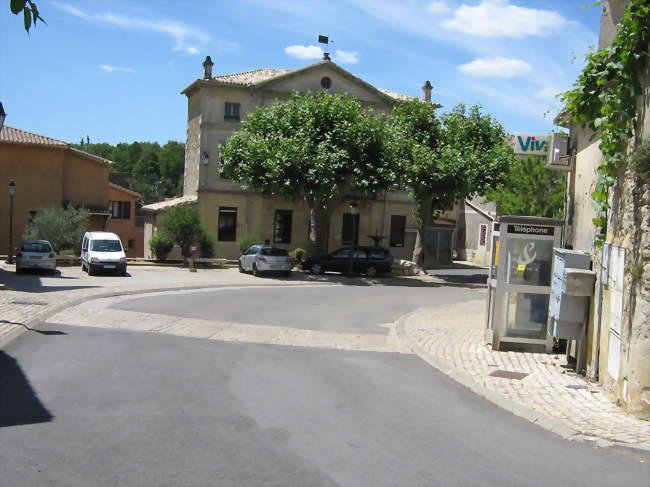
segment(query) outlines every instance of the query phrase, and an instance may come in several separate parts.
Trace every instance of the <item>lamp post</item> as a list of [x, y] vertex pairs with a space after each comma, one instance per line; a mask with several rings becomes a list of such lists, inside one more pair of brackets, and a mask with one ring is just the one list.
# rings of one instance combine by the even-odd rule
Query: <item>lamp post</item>
[[0, 132], [1, 132], [6, 116], [6, 114], [3, 108], [3, 106], [1, 102], [0, 103]]
[[9, 239], [8, 243], [7, 264], [14, 264], [13, 253], [13, 224], [14, 202], [14, 198], [16, 187], [15, 181], [11, 180], [8, 185], [8, 189], [10, 198], [9, 225]]
[[352, 217], [352, 233], [351, 237], [352, 243], [350, 255], [349, 270], [349, 274], [350, 276], [354, 275], [354, 261], [355, 247], [358, 242], [355, 242], [356, 230], [356, 217], [358, 214], [358, 204], [353, 200], [349, 205], [350, 213]]

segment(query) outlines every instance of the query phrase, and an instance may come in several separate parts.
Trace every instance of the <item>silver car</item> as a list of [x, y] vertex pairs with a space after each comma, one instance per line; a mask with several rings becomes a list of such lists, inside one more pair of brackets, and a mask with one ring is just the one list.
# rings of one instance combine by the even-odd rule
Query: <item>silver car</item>
[[239, 263], [239, 268], [240, 272], [252, 272], [254, 276], [259, 276], [263, 273], [278, 272], [285, 276], [290, 276], [293, 265], [286, 249], [275, 247], [260, 245], [254, 245], [248, 248], [245, 253], [240, 256]]
[[15, 272], [18, 274], [27, 269], [45, 269], [53, 273], [56, 271], [56, 256], [50, 242], [46, 240], [28, 240], [23, 243], [16, 253], [15, 266]]

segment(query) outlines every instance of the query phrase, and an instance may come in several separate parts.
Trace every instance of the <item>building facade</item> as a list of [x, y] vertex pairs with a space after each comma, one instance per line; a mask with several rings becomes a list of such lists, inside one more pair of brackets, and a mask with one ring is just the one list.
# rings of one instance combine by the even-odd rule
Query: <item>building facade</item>
[[108, 192], [110, 217], [106, 225], [106, 230], [117, 234], [122, 242], [126, 254], [128, 258], [144, 257], [144, 222], [137, 218], [138, 200], [142, 195], [122, 186], [109, 181]]
[[[376, 88], [327, 59], [296, 70], [266, 68], [237, 73], [212, 76], [212, 61], [206, 57], [203, 78], [195, 81], [182, 92], [188, 98], [188, 115], [183, 198], [177, 200], [179, 204], [195, 198], [205, 227], [215, 240], [217, 256], [232, 259], [240, 257], [239, 241], [246, 236], [255, 236], [261, 243], [266, 242], [292, 250], [296, 248], [308, 249], [309, 213], [307, 205], [301, 200], [293, 201], [242, 189], [240, 185], [224, 177], [219, 168], [219, 148], [233, 132], [239, 129], [241, 120], [251, 111], [289, 98], [292, 92], [316, 92], [324, 88], [333, 93], [345, 93], [358, 99], [363, 107], [382, 113], [389, 113], [397, 100], [410, 98], [404, 95]], [[331, 216], [328, 246], [330, 250], [349, 244], [370, 245], [376, 243], [389, 249], [396, 259], [411, 259], [416, 236], [415, 205], [406, 191], [387, 192], [374, 196], [350, 194]], [[425, 244], [426, 264], [450, 262], [455, 243], [456, 208], [432, 216], [430, 224], [430, 239]], [[145, 241], [155, 232], [155, 225], [164, 209], [176, 201], [168, 201], [142, 207], [147, 215]], [[423, 88], [425, 100], [430, 102], [431, 85], [427, 82]], [[353, 215], [348, 206], [352, 200], [358, 204], [358, 215]]]
[[[14, 198], [13, 229], [14, 242], [17, 247], [21, 240], [30, 219], [40, 210], [49, 207], [57, 208], [69, 205], [86, 208], [90, 214], [88, 225], [89, 230], [104, 230], [108, 216], [108, 175], [111, 163], [107, 160], [73, 148], [66, 142], [14, 128], [5, 125], [0, 132], [0, 182], [5, 189], [11, 180], [17, 185]], [[8, 242], [10, 201], [7, 192], [0, 200], [0, 241], [3, 245]]]
[[[601, 249], [594, 246], [594, 239], [597, 231], [591, 219], [596, 216], [591, 195], [596, 185], [596, 171], [602, 160], [598, 136], [582, 126], [570, 124], [561, 116], [555, 120], [570, 129], [570, 154], [575, 158], [574, 167], [569, 171], [565, 245], [590, 253], [596, 277], [595, 294], [590, 303], [586, 342], [586, 372], [588, 376], [603, 383], [625, 409], [639, 416], [650, 418], [650, 184], [627, 166], [620, 168], [616, 184], [610, 191], [609, 199], [610, 207], [605, 244]], [[647, 66], [640, 80], [644, 91], [638, 96], [636, 128], [634, 136], [625, 149], [628, 159], [650, 140], [650, 73]], [[609, 45], [616, 34], [616, 25], [624, 12], [627, 1], [613, 2], [604, 2], [600, 36], [600, 48]]]

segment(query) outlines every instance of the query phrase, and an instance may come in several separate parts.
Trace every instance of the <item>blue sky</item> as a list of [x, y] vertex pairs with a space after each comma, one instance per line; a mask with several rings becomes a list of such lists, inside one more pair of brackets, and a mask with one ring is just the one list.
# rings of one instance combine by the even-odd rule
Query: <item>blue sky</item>
[[293, 69], [315, 62], [320, 56], [317, 34], [329, 35], [334, 61], [375, 86], [419, 97], [424, 80], [430, 80], [434, 87], [432, 98], [448, 109], [459, 103], [479, 103], [514, 133], [544, 133], [553, 130], [552, 119], [561, 105], [554, 95], [569, 88], [582, 68], [584, 55], [597, 41], [600, 7], [583, 8], [589, 0], [211, 0], [178, 1], [166, 0], [36, 0], [47, 25], [39, 24], [26, 35], [21, 19], [10, 14], [6, 5], [0, 16], [0, 98], [8, 115], [5, 124], [72, 142], [88, 135], [92, 142], [185, 141], [187, 99], [179, 92], [202, 74], [201, 63], [206, 55], [213, 57], [215, 75], [265, 67]]

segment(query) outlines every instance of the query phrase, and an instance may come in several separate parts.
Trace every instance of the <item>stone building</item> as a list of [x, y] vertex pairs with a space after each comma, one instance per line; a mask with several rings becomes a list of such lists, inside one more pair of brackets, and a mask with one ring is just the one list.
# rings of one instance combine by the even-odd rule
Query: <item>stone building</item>
[[[325, 89], [332, 93], [346, 93], [358, 99], [365, 108], [380, 112], [390, 112], [397, 100], [408, 99], [408, 96], [377, 88], [337, 65], [326, 56], [322, 61], [296, 70], [265, 68], [230, 74], [212, 75], [212, 62], [208, 56], [204, 63], [204, 77], [194, 81], [182, 92], [188, 100], [187, 138], [185, 160], [184, 193], [182, 198], [148, 205], [142, 208], [146, 215], [145, 234], [146, 242], [155, 232], [162, 213], [171, 205], [190, 202], [198, 205], [204, 225], [215, 240], [217, 257], [239, 258], [239, 242], [245, 236], [256, 236], [261, 243], [265, 241], [289, 249], [308, 248], [309, 210], [303, 201], [289, 201], [280, 197], [243, 190], [240, 185], [224, 177], [219, 168], [219, 148], [240, 125], [246, 114], [260, 107], [269, 106], [278, 100], [287, 100], [293, 92], [315, 92]], [[331, 219], [328, 246], [330, 250], [349, 244], [372, 245], [374, 241], [389, 248], [395, 258], [411, 259], [415, 242], [416, 230], [413, 202], [405, 190], [372, 196], [352, 194], [334, 211]], [[427, 264], [450, 261], [454, 245], [457, 208], [431, 216], [431, 236], [426, 245]], [[427, 81], [423, 87], [423, 98], [431, 102], [431, 84]], [[349, 204], [352, 200], [358, 203], [359, 213], [356, 217], [350, 213]], [[150, 257], [150, 250], [145, 242], [145, 255]]]
[[[584, 127], [569, 123], [561, 114], [555, 122], [570, 128], [570, 152], [574, 157], [574, 168], [569, 172], [565, 244], [591, 254], [596, 277], [595, 294], [591, 301], [587, 326], [586, 353], [586, 372], [589, 377], [601, 381], [627, 410], [637, 415], [650, 418], [650, 182], [626, 166], [619, 171], [617, 182], [610, 192], [608, 223], [605, 245], [601, 248], [594, 247], [595, 228], [592, 219], [596, 216], [591, 195], [596, 186], [596, 170], [602, 160], [598, 137]], [[641, 77], [643, 92], [638, 98], [636, 128], [634, 136], [626, 149], [628, 158], [650, 139], [650, 72], [647, 65]], [[599, 43], [601, 48], [611, 43], [616, 33], [616, 26], [626, 7], [627, 1], [608, 2], [604, 4]]]

